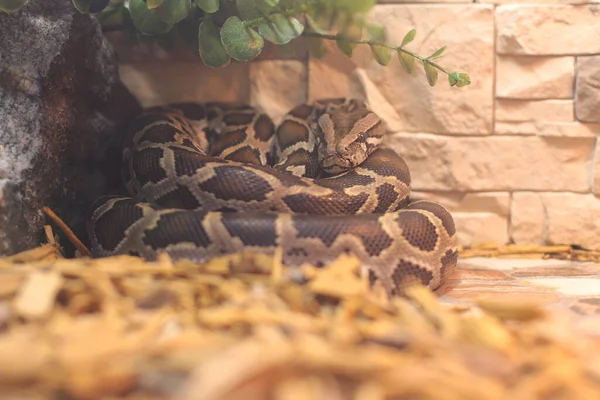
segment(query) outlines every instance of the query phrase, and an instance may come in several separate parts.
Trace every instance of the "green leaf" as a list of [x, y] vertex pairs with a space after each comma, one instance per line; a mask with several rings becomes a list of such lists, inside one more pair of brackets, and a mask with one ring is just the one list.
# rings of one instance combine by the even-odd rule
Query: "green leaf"
[[200, 9], [207, 13], [214, 13], [218, 11], [219, 9], [219, 0], [196, 0], [196, 3]]
[[398, 58], [401, 64], [401, 65], [406, 72], [410, 74], [414, 71], [415, 62], [415, 58], [412, 56], [406, 53], [399, 51], [398, 52]]
[[259, 7], [265, 7], [271, 9], [277, 6], [280, 2], [279, 0], [259, 0]]
[[129, 11], [132, 20], [136, 28], [145, 35], [156, 35], [166, 33], [171, 29], [173, 25], [159, 19], [154, 10], [150, 10], [148, 9], [144, 0], [125, 0], [124, 5]]
[[344, 28], [339, 35], [347, 39], [353, 41], [358, 41], [362, 39], [362, 35], [363, 25], [355, 22], [349, 22]]
[[368, 34], [371, 39], [372, 40], [376, 42], [385, 42], [386, 40], [386, 34], [385, 27], [380, 25], [372, 24], [367, 26], [367, 30]]
[[381, 65], [385, 66], [389, 64], [391, 60], [391, 48], [387, 47], [377, 44], [371, 44], [370, 46], [373, 56], [377, 62]]
[[225, 22], [221, 30], [221, 41], [227, 52], [230, 56], [239, 61], [247, 61], [252, 59], [259, 55], [264, 46], [264, 40], [257, 32], [250, 28], [246, 27], [242, 21], [237, 16], [230, 16]]
[[405, 35], [400, 46], [401, 47], [403, 47], [413, 41], [416, 36], [416, 29], [412, 29]]
[[270, 21], [265, 21], [258, 26], [258, 32], [267, 40], [276, 44], [285, 44], [302, 34], [304, 27], [297, 19], [290, 17], [286, 17], [281, 14], [275, 14], [270, 19]]
[[426, 59], [433, 60], [440, 57], [445, 50], [446, 50], [446, 46], [443, 46], [443, 47], [437, 50], [431, 55], [428, 57]]
[[200, 24], [198, 34], [199, 54], [204, 63], [208, 66], [213, 67], [222, 67], [230, 63], [230, 57], [225, 48], [221, 42], [219, 31], [215, 24], [210, 19], [206, 19]]
[[424, 68], [428, 82], [430, 86], [435, 86], [437, 82], [438, 76], [438, 70], [434, 67], [428, 62], [424, 60], [423, 65], [424, 63]]
[[188, 14], [191, 7], [191, 0], [164, 0], [160, 6], [155, 9], [156, 14], [160, 20], [174, 25], [184, 19]]
[[236, 4], [240, 17], [245, 20], [255, 19], [256, 18], [261, 17], [261, 15], [255, 0], [236, 0]]
[[329, 34], [335, 25], [336, 16], [333, 10], [328, 5], [326, 2], [322, 2], [316, 1], [317, 2], [308, 1], [306, 4], [306, 11], [303, 11], [304, 15], [307, 16], [308, 25], [316, 32], [322, 34]]
[[279, 0], [236, 0], [237, 9], [238, 9], [240, 17], [244, 20], [249, 20], [259, 18], [269, 14], [273, 9], [275, 7], [279, 4]]
[[346, 10], [352, 13], [366, 13], [372, 9], [376, 3], [376, 0], [348, 0], [341, 2], [339, 0], [337, 5], [338, 7], [342, 7]]
[[309, 13], [305, 14], [306, 19], [310, 28], [315, 32], [323, 35], [328, 33], [327, 30], [321, 28], [318, 23]]
[[108, 4], [109, 4], [110, 0], [71, 0], [76, 9], [81, 13], [98, 13], [104, 10]]
[[91, 3], [89, 11], [91, 13], [99, 13], [103, 11], [108, 5], [110, 2], [110, 0], [91, 0]]
[[102, 26], [122, 26], [126, 29], [131, 29], [131, 21], [128, 17], [126, 20], [125, 15], [129, 13], [124, 8], [119, 6], [115, 8], [107, 8], [103, 11], [97, 14], [96, 17], [99, 21]]
[[307, 44], [310, 55], [315, 58], [318, 59], [322, 58], [327, 52], [327, 48], [323, 39], [315, 37], [306, 37], [305, 39]]
[[146, 0], [146, 5], [149, 10], [154, 9], [160, 6], [164, 1], [165, 0]]
[[18, 10], [26, 4], [27, 4], [29, 0], [0, 0], [0, 11], [8, 12], [9, 13], [14, 12]]
[[470, 78], [466, 73], [462, 73], [454, 72], [450, 74], [449, 74], [448, 78], [451, 86], [463, 87], [471, 84]]
[[337, 39], [336, 42], [337, 46], [346, 56], [351, 57], [356, 46], [356, 43], [351, 42], [341, 39]]

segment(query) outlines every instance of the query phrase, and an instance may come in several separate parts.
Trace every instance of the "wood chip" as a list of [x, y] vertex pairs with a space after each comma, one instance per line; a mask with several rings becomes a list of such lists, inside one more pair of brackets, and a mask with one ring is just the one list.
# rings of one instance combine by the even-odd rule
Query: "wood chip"
[[58, 292], [63, 283], [63, 279], [61, 275], [55, 271], [50, 270], [46, 272], [37, 271], [32, 273], [26, 280], [16, 297], [14, 301], [14, 309], [19, 316], [28, 319], [37, 319], [47, 317], [53, 308], [54, 303]]
[[550, 258], [577, 261], [585, 261], [600, 262], [600, 251], [596, 251], [581, 249], [568, 245], [545, 246], [531, 245], [523, 245], [511, 244], [502, 246], [494, 242], [486, 242], [473, 245], [467, 248], [459, 247], [460, 258], [485, 257], [510, 258], [548, 259]]
[[[466, 400], [543, 399], [600, 399], [600, 339], [577, 330], [565, 315], [546, 310], [534, 303], [489, 302], [457, 306], [444, 303], [423, 286], [407, 286], [404, 295], [389, 299], [380, 289], [370, 290], [356, 258], [344, 255], [324, 269], [309, 265], [289, 271], [281, 265], [281, 257], [247, 252], [218, 258], [202, 264], [186, 261], [174, 262], [166, 255], [151, 263], [129, 255], [102, 259], [63, 259], [52, 243], [0, 261], [0, 398], [63, 398], [75, 399], [231, 400], [243, 398], [287, 400], [306, 399], [357, 400], [403, 398]], [[575, 248], [503, 247], [488, 243], [475, 250], [481, 254], [556, 254], [559, 250], [574, 254]]]

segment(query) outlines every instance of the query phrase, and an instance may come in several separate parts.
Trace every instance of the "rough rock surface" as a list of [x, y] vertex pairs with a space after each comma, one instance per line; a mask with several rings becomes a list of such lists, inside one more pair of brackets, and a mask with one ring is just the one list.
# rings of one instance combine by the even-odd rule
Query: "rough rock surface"
[[[600, 56], [577, 57], [576, 99], [575, 111], [577, 119], [581, 121], [600, 123]], [[600, 16], [598, 16], [598, 29], [600, 32]]]
[[[529, 192], [513, 194], [513, 203], [511, 213], [512, 238], [518, 243], [534, 243], [538, 242], [552, 244], [575, 244], [592, 249], [600, 249], [600, 205], [600, 199], [591, 194], [557, 193], [540, 193]], [[545, 217], [546, 226], [539, 225], [539, 220]]]
[[276, 124], [280, 122], [283, 116], [295, 106], [304, 102], [307, 100], [307, 89], [306, 85], [307, 75], [307, 69], [304, 63], [294, 60], [271, 60], [267, 61], [255, 62], [250, 65], [250, 79], [251, 91], [250, 104], [263, 112], [267, 112]]
[[499, 121], [495, 121], [495, 134], [504, 135], [527, 135], [550, 136], [583, 137], [595, 137], [600, 136], [600, 124], [592, 124], [582, 123], [574, 121], [570, 122], [552, 122], [538, 121], [511, 122]]
[[496, 15], [497, 37], [497, 54], [550, 55], [596, 54], [600, 52], [599, 8], [597, 4], [567, 5], [510, 4], [497, 6]]
[[236, 102], [248, 102], [250, 85], [248, 81], [249, 63], [231, 63], [225, 67], [219, 68], [211, 68], [204, 65], [201, 61], [192, 62], [170, 61], [150, 61], [143, 63], [120, 64], [119, 73], [122, 80], [141, 103], [144, 108], [176, 101], [213, 101]]
[[573, 104], [573, 100], [536, 100], [530, 101], [526, 100], [496, 99], [496, 120], [506, 122], [522, 122], [533, 121], [556, 122], [570, 122], [574, 121]]
[[15, 14], [0, 13], [0, 147], [0, 254], [8, 254], [33, 246], [40, 238], [45, 219], [41, 211], [43, 206], [49, 206], [70, 225], [81, 238], [85, 239], [84, 220], [87, 207], [98, 195], [119, 190], [115, 185], [118, 180], [117, 162], [119, 155], [115, 147], [123, 124], [139, 111], [138, 103], [120, 83], [112, 49], [103, 38], [99, 25], [92, 17], [79, 14], [70, 0], [33, 0]]
[[[415, 40], [406, 47], [420, 55], [428, 56], [445, 44], [448, 48], [442, 63], [456, 71], [467, 72], [472, 79], [472, 84], [464, 88], [449, 87], [446, 74], [439, 74], [439, 82], [434, 89], [429, 87], [421, 64], [417, 62], [412, 75], [406, 74], [395, 55], [388, 66], [381, 66], [373, 62], [364, 65], [360, 62], [359, 46], [350, 61], [339, 50], [331, 51], [321, 60], [311, 59], [309, 67], [309, 99], [335, 95], [360, 95], [364, 93], [377, 112], [384, 116], [392, 131], [479, 135], [492, 133], [494, 74], [494, 10], [492, 5], [479, 5], [447, 4], [423, 5], [381, 4], [374, 8], [371, 16], [375, 22], [387, 27], [387, 43], [399, 44], [410, 29], [414, 28], [418, 31]], [[369, 51], [368, 47], [362, 46], [360, 51]]]
[[388, 143], [400, 154], [404, 157], [411, 171], [413, 189], [420, 191], [503, 191], [525, 190], [589, 192], [591, 179], [589, 161], [592, 157], [595, 145], [595, 138], [547, 137], [514, 136], [470, 137], [446, 137], [424, 134], [397, 134], [388, 138]]
[[594, 175], [593, 179], [593, 185], [592, 189], [594, 194], [598, 197], [600, 198], [600, 143], [597, 143], [593, 160]]
[[502, 4], [514, 4], [537, 5], [549, 5], [560, 4], [564, 5], [565, 3], [572, 4], [582, 4], [599, 3], [600, 0], [538, 0], [476, 0], [476, 3], [489, 3], [501, 5]]
[[532, 192], [516, 192], [512, 194], [510, 226], [510, 235], [512, 240], [516, 243], [540, 245], [545, 244], [546, 236], [546, 226], [539, 221], [546, 221], [546, 211], [543, 203], [538, 193]]
[[445, 205], [452, 214], [456, 225], [459, 243], [466, 246], [475, 243], [489, 242], [504, 243], [508, 242], [508, 223], [510, 208], [510, 194], [506, 192], [490, 192], [468, 193], [453, 192], [447, 193], [411, 192], [411, 200], [427, 199], [439, 202]]
[[520, 56], [498, 56], [496, 67], [496, 97], [500, 98], [523, 99], [571, 99], [573, 95], [573, 85], [575, 70], [575, 64], [574, 57], [542, 57]]

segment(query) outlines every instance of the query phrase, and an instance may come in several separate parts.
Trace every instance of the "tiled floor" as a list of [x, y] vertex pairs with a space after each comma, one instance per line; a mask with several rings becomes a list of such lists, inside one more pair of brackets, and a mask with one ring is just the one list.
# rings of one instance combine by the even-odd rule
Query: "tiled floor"
[[569, 318], [569, 322], [577, 325], [590, 333], [600, 335], [600, 263], [580, 262], [550, 259], [465, 258], [459, 262], [459, 266], [448, 282], [440, 291], [442, 300], [457, 303], [487, 300], [498, 300], [540, 304], [549, 310], [564, 311]]

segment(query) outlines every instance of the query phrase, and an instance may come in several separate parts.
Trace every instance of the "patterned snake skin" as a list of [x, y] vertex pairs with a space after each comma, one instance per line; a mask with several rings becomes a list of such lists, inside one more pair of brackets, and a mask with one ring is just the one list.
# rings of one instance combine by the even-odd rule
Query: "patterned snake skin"
[[216, 256], [249, 250], [273, 254], [277, 247], [282, 248], [283, 264], [291, 268], [307, 263], [324, 267], [340, 254], [350, 252], [358, 256], [368, 271], [372, 283], [377, 279], [390, 294], [398, 293], [406, 283], [419, 282], [433, 289], [438, 288], [455, 268], [458, 256], [456, 234], [452, 216], [440, 205], [430, 201], [409, 202], [410, 174], [407, 165], [399, 155], [381, 143], [385, 132], [384, 122], [361, 101], [352, 99], [328, 99], [296, 106], [276, 128], [269, 117], [248, 106], [216, 103], [183, 103], [149, 109], [134, 121], [125, 142], [123, 154], [123, 177], [131, 197], [104, 196], [92, 206], [88, 227], [94, 256], [133, 254], [152, 260], [161, 252], [166, 252], [174, 259], [206, 260]]

